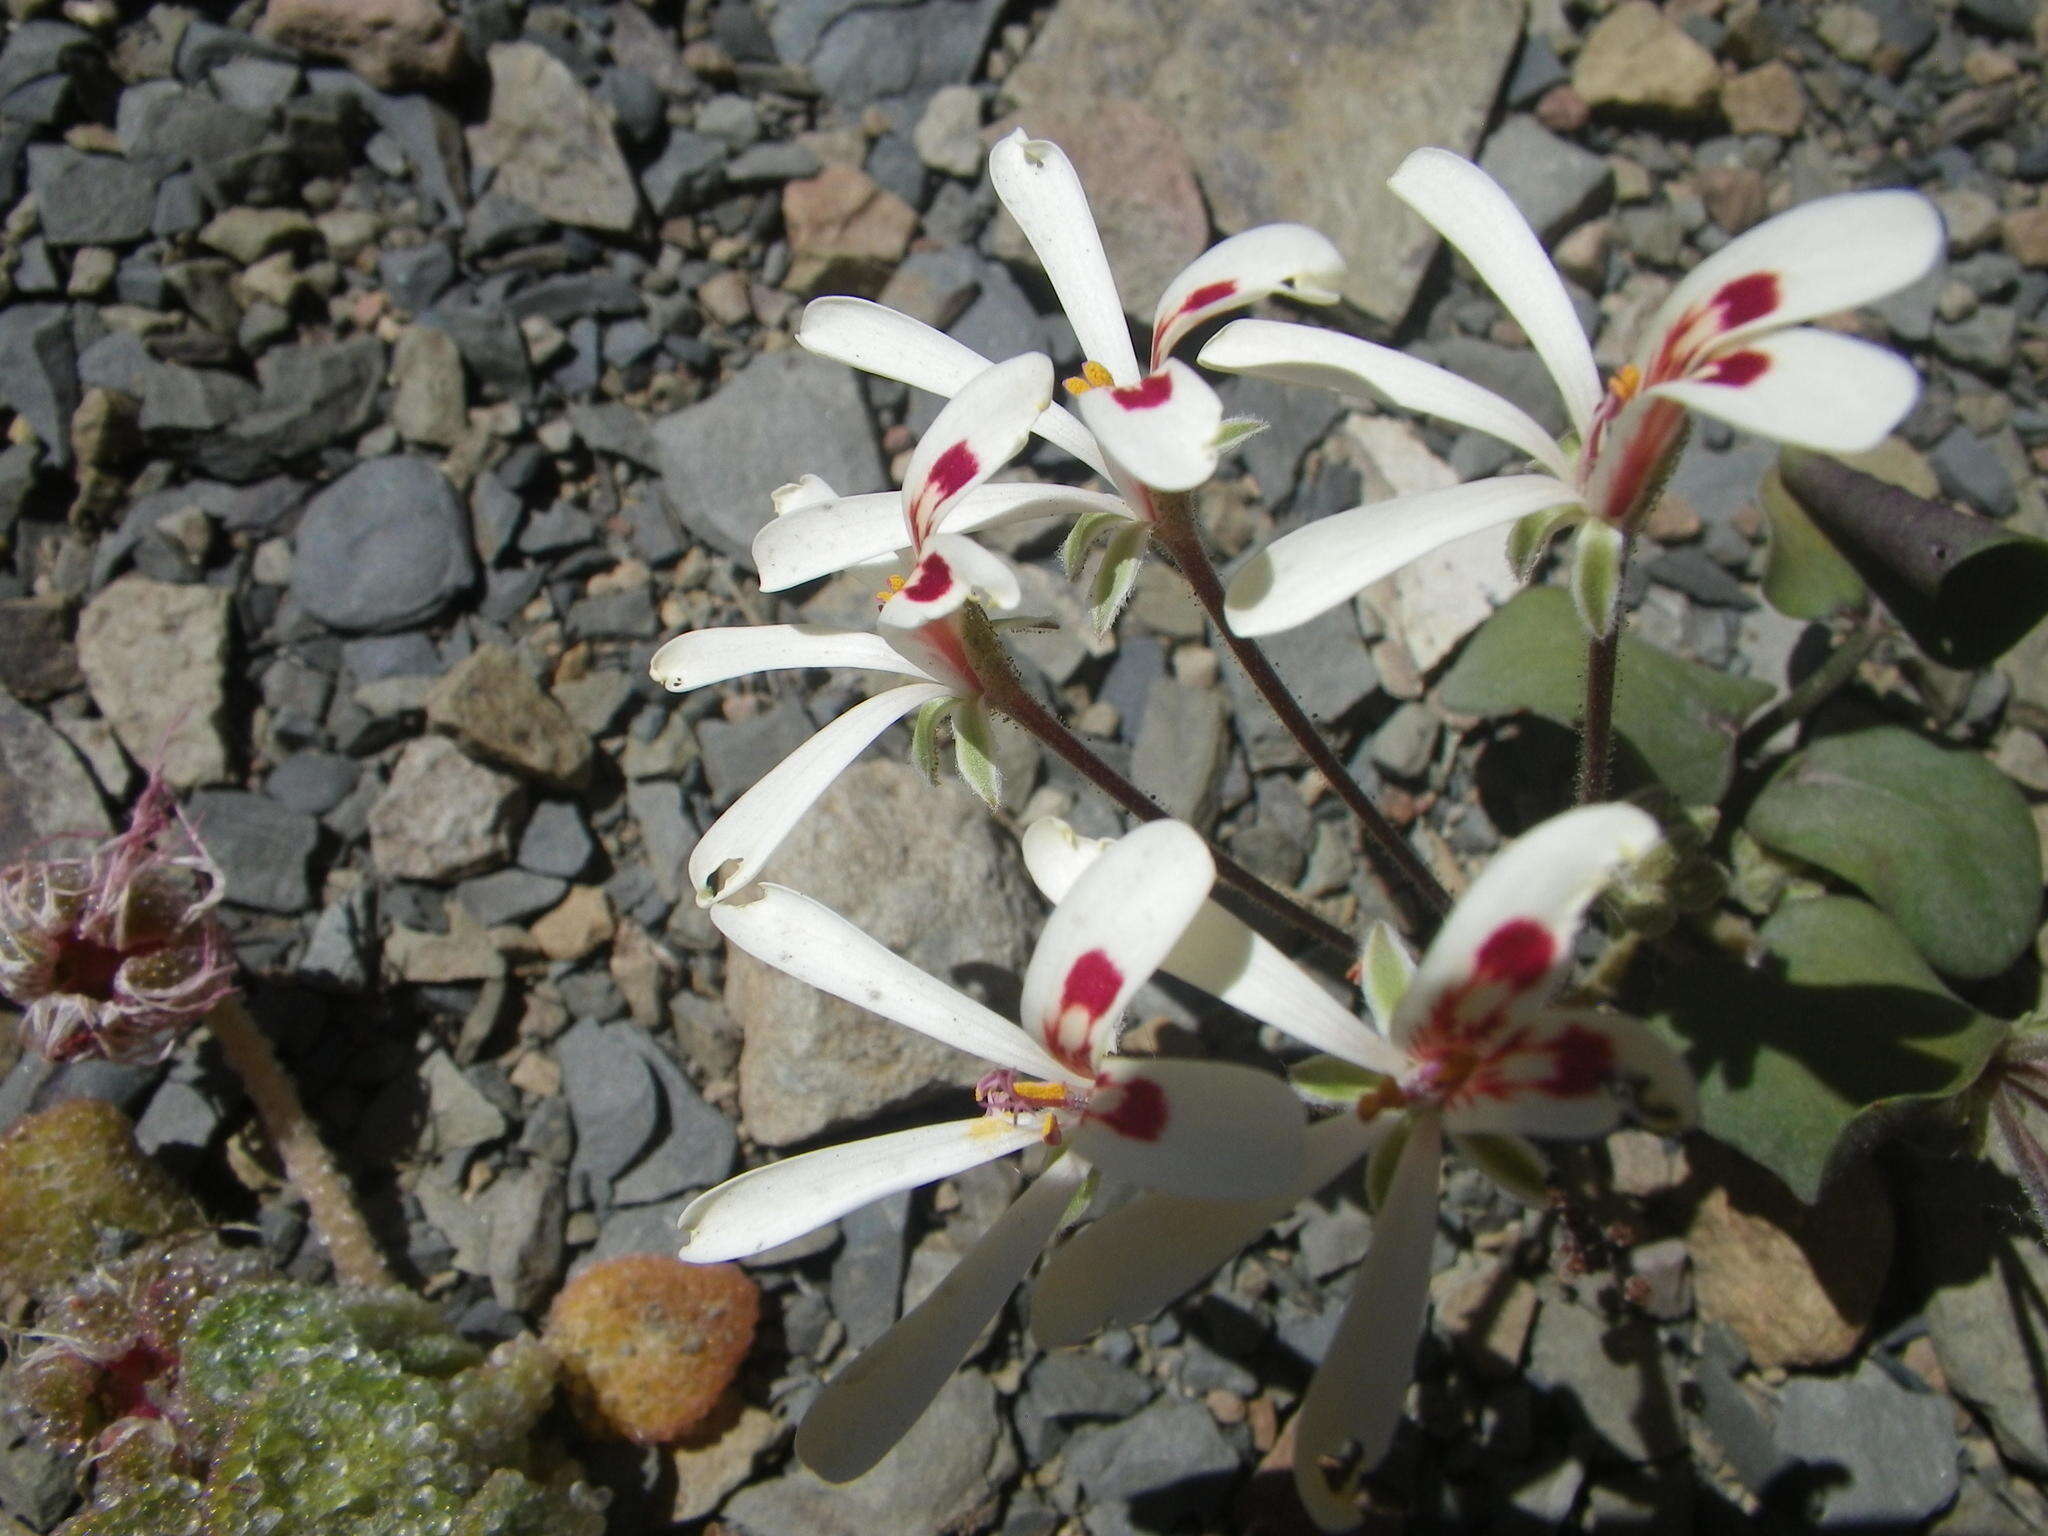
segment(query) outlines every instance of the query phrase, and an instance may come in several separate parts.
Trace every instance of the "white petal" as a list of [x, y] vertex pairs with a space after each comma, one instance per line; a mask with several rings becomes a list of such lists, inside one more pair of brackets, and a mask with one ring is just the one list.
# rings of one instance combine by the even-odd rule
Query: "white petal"
[[1001, 468], [1025, 446], [1033, 422], [1051, 403], [1053, 380], [1052, 362], [1042, 353], [1029, 353], [995, 364], [967, 382], [943, 408], [915, 447], [905, 473], [902, 504], [912, 546], [922, 549], [955, 501]]
[[861, 702], [827, 724], [741, 795], [700, 838], [689, 859], [689, 874], [700, 905], [708, 905], [740, 890], [757, 876], [789, 831], [841, 773], [894, 722], [932, 700], [956, 696], [946, 685], [914, 683], [887, 690]]
[[1519, 1134], [1554, 1139], [1588, 1139], [1606, 1134], [1622, 1122], [1625, 1110], [1620, 1055], [1602, 1018], [1589, 1012], [1537, 1009], [1520, 1013], [1494, 1049], [1470, 1075], [1465, 1090], [1444, 1099], [1445, 1127], [1460, 1134], [1489, 1133]]
[[1008, 562], [961, 535], [941, 532], [927, 540], [926, 550], [901, 589], [893, 593], [881, 609], [880, 623], [900, 629], [915, 629], [953, 612], [971, 598], [977, 598], [994, 611], [1009, 611], [1022, 600], [1019, 579]]
[[1178, 822], [1155, 821], [1128, 832], [1083, 872], [1047, 919], [1024, 976], [1020, 1016], [1026, 1030], [1077, 1073], [1087, 1077], [1110, 1045], [1124, 1006], [1176, 942], [1207, 897], [1214, 878], [1213, 861], [1200, 835]]
[[1559, 479], [1572, 479], [1573, 469], [1563, 449], [1532, 417], [1504, 398], [1446, 369], [1396, 350], [1329, 329], [1249, 318], [1230, 323], [1208, 342], [1198, 358], [1204, 367], [1326, 389], [1355, 398], [1382, 397], [1400, 407], [1484, 432], [1514, 446]]
[[1442, 1129], [1433, 1115], [1419, 1116], [1398, 1161], [1386, 1199], [1375, 1220], [1370, 1249], [1357, 1272], [1338, 1327], [1303, 1400], [1295, 1422], [1295, 1484], [1310, 1514], [1324, 1531], [1351, 1530], [1360, 1522], [1358, 1510], [1350, 1495], [1333, 1490], [1320, 1462], [1356, 1442], [1360, 1471], [1370, 1472], [1384, 1458], [1399, 1423], [1426, 1312], [1437, 1206]]
[[1932, 268], [1945, 250], [1945, 232], [1938, 213], [1926, 198], [1908, 191], [1846, 193], [1803, 204], [1760, 224], [1701, 262], [1672, 290], [1646, 333], [1644, 361], [1653, 360], [1668, 331], [1681, 324], [1716, 348], [1725, 341], [1863, 305], [1911, 284]]
[[693, 1200], [678, 1219], [683, 1238], [681, 1257], [691, 1263], [711, 1263], [748, 1258], [789, 1242], [888, 1195], [929, 1184], [1043, 1141], [1040, 1127], [985, 1115], [868, 1138], [791, 1157], [742, 1173]]
[[1591, 349], [1563, 284], [1536, 235], [1504, 190], [1476, 165], [1443, 149], [1424, 148], [1410, 154], [1387, 184], [1466, 258], [1528, 337], [1559, 388], [1575, 430], [1583, 441], [1602, 392]]
[[976, 1057], [1039, 1079], [1068, 1080], [1070, 1076], [1025, 1033], [980, 1003], [900, 957], [829, 908], [786, 887], [763, 883], [749, 900], [722, 903], [712, 909], [712, 921], [733, 944], [763, 962], [799, 980]]
[[1302, 625], [1429, 552], [1479, 530], [1514, 521], [1530, 513], [1577, 503], [1578, 491], [1548, 474], [1494, 478], [1411, 495], [1327, 516], [1283, 536], [1243, 566], [1230, 583], [1225, 606], [1233, 629], [1242, 636], [1262, 636]]
[[1546, 996], [1572, 959], [1573, 939], [1585, 908], [1620, 868], [1650, 852], [1660, 837], [1656, 822], [1639, 808], [1617, 803], [1578, 808], [1549, 819], [1503, 848], [1469, 887], [1426, 952], [1396, 1014], [1391, 1031], [1395, 1044], [1410, 1049], [1416, 1028], [1454, 1001], [1450, 994], [1468, 997], [1478, 1012], [1514, 999]]
[[817, 1398], [798, 1431], [795, 1446], [799, 1458], [820, 1477], [833, 1483], [850, 1481], [871, 1469], [914, 1425], [1057, 1232], [1082, 1171], [1071, 1158], [1055, 1164], [1018, 1198], [915, 1310], [909, 1313], [840, 1373]]
[[649, 661], [649, 674], [671, 692], [684, 692], [735, 677], [782, 668], [852, 668], [893, 673], [924, 680], [930, 679], [874, 633], [804, 625], [727, 626], [689, 631], [663, 644]]
[[[950, 399], [991, 362], [966, 345], [909, 316], [867, 300], [844, 296], [830, 296], [813, 300], [805, 309], [796, 340], [813, 353]], [[1108, 479], [1110, 471], [1091, 435], [1072, 415], [1056, 404], [1045, 409], [1032, 430]]]
[[1686, 379], [1657, 386], [1651, 391], [1734, 426], [1771, 439], [1834, 453], [1861, 452], [1881, 443], [1912, 408], [1920, 390], [1919, 375], [1907, 360], [1881, 347], [1823, 330], [1801, 327], [1723, 347]]
[[1151, 1190], [1197, 1198], [1259, 1201], [1284, 1195], [1299, 1185], [1304, 1162], [1304, 1111], [1292, 1088], [1276, 1074], [1230, 1064], [1197, 1060], [1113, 1058], [1106, 1062], [1083, 1117], [1068, 1133], [1068, 1144], [1106, 1173]]
[[1190, 330], [1218, 315], [1282, 291], [1305, 303], [1335, 304], [1344, 271], [1343, 257], [1325, 236], [1303, 224], [1282, 223], [1256, 227], [1227, 238], [1198, 257], [1169, 284], [1154, 313], [1151, 364], [1157, 369]]
[[1052, 1348], [1080, 1342], [1107, 1327], [1125, 1327], [1147, 1320], [1221, 1266], [1292, 1209], [1299, 1199], [1316, 1193], [1371, 1149], [1392, 1122], [1387, 1116], [1370, 1125], [1347, 1113], [1318, 1122], [1306, 1130], [1302, 1180], [1288, 1195], [1264, 1201], [1220, 1201], [1145, 1192], [1084, 1227], [1056, 1251], [1032, 1288], [1031, 1332], [1041, 1347]]
[[1035, 251], [1088, 359], [1101, 363], [1118, 384], [1135, 383], [1140, 373], [1122, 303], [1079, 178], [1066, 154], [1050, 141], [1030, 139], [1021, 127], [1000, 141], [990, 153], [989, 172], [994, 189]]
[[1160, 490], [1181, 492], [1202, 484], [1213, 475], [1219, 455], [1218, 438], [1223, 419], [1222, 404], [1214, 390], [1187, 365], [1172, 359], [1163, 368], [1127, 388], [1115, 386], [1090, 389], [1076, 398], [1075, 409], [1109, 457], [1139, 482]]
[[839, 500], [837, 493], [817, 475], [806, 473], [793, 482], [778, 487], [772, 494], [771, 498], [774, 514], [779, 518], [810, 507]]

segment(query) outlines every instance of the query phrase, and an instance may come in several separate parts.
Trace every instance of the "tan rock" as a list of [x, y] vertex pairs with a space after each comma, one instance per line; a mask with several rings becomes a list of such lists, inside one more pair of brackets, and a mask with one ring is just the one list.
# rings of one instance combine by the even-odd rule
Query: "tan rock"
[[592, 744], [557, 701], [548, 695], [512, 651], [501, 645], [485, 645], [474, 652], [431, 688], [424, 704], [428, 725], [457, 737], [474, 755], [526, 778], [557, 787], [576, 788], [588, 777]]
[[493, 46], [488, 54], [492, 77], [491, 111], [486, 122], [467, 131], [470, 151], [478, 163], [496, 169], [495, 189], [513, 196], [546, 217], [565, 224], [621, 232], [632, 230], [640, 212], [639, 188], [619, 148], [609, 113], [587, 92], [563, 63], [534, 43], [506, 43]]
[[381, 958], [392, 978], [412, 984], [443, 984], [485, 980], [505, 974], [505, 958], [494, 945], [488, 932], [459, 900], [448, 905], [449, 928], [445, 935], [395, 926], [381, 946]]
[[2048, 203], [2006, 214], [2002, 226], [2003, 242], [2009, 254], [2024, 265], [2031, 267], [2048, 267]]
[[1882, 1292], [1893, 1249], [1894, 1217], [1884, 1182], [1867, 1164], [1853, 1165], [1831, 1184], [1814, 1207], [1802, 1206], [1776, 1177], [1733, 1152], [1701, 1139], [1690, 1150], [1706, 1190], [1685, 1237], [1695, 1266], [1696, 1295], [1702, 1316], [1724, 1323], [1739, 1337], [1758, 1367], [1812, 1368], [1833, 1365], [1856, 1350]]
[[824, 293], [853, 293], [871, 297], [879, 291], [907, 250], [919, 222], [916, 210], [854, 166], [830, 165], [816, 176], [786, 183], [783, 193], [783, 212], [793, 258], [784, 286], [806, 296]]
[[1774, 60], [1724, 82], [1719, 100], [1732, 130], [1738, 133], [1767, 133], [1783, 138], [1795, 137], [1802, 125], [1806, 104], [1805, 94], [1795, 71], [1781, 60]]
[[[1168, 282], [1209, 245], [1209, 219], [1191, 160], [1180, 133], [1135, 100], [1111, 100], [1088, 112], [1044, 110], [1004, 120], [992, 131], [1003, 132], [1021, 124], [1032, 136], [1057, 142], [1073, 162], [1084, 184], [1126, 311], [1147, 325]], [[1008, 211], [998, 211], [991, 247], [1004, 260], [1036, 267], [1037, 259]]]
[[678, 1524], [699, 1520], [713, 1513], [725, 1498], [747, 1481], [758, 1458], [775, 1443], [782, 1430], [774, 1414], [751, 1404], [732, 1403], [670, 1454], [676, 1473], [676, 1499], [671, 1518]]
[[160, 764], [168, 782], [181, 789], [226, 780], [231, 763], [225, 731], [231, 594], [219, 587], [163, 583], [131, 574], [107, 586], [80, 614], [77, 636], [78, 658], [94, 700], [130, 754], [141, 764]]
[[531, 924], [533, 942], [547, 959], [558, 961], [571, 961], [583, 958], [611, 940], [617, 928], [608, 896], [600, 886], [574, 886], [558, 905]]
[[1574, 67], [1572, 85], [1595, 111], [1602, 108], [1690, 117], [1702, 116], [1713, 108], [1720, 85], [1720, 73], [1710, 53], [1648, 0], [1628, 0], [1601, 20], [1588, 37]]
[[1727, 165], [1707, 168], [1698, 173], [1697, 184], [1702, 201], [1718, 226], [1730, 235], [1740, 234], [1760, 221], [1767, 210], [1766, 187], [1761, 173], [1747, 166]]
[[390, 418], [400, 435], [409, 442], [448, 448], [460, 441], [468, 428], [465, 380], [462, 361], [456, 343], [446, 331], [432, 326], [414, 325], [402, 332], [394, 348], [392, 370], [395, 386]]
[[1821, 11], [1814, 27], [1820, 38], [1838, 57], [1851, 64], [1859, 65], [1871, 62], [1883, 41], [1882, 24], [1875, 15], [1853, 4], [1828, 4]]
[[1510, 1379], [1518, 1373], [1539, 1306], [1535, 1286], [1513, 1274], [1507, 1264], [1497, 1257], [1481, 1257], [1435, 1275], [1430, 1286], [1436, 1326], [1476, 1374], [1494, 1380]]
[[473, 761], [448, 738], [431, 736], [411, 741], [400, 755], [390, 782], [371, 809], [368, 821], [372, 860], [384, 877], [449, 882], [502, 865], [511, 855], [512, 829], [524, 807], [524, 793], [518, 781]]
[[1987, 247], [1999, 239], [2001, 232], [2001, 211], [1997, 200], [1986, 192], [1976, 188], [1964, 187], [1943, 190], [1934, 194], [1933, 200], [1941, 214], [1947, 233], [1948, 249], [1951, 256], [1968, 255]]
[[258, 27], [259, 34], [286, 46], [341, 61], [378, 89], [388, 91], [445, 83], [456, 75], [462, 63], [462, 34], [436, 0], [270, 0]]

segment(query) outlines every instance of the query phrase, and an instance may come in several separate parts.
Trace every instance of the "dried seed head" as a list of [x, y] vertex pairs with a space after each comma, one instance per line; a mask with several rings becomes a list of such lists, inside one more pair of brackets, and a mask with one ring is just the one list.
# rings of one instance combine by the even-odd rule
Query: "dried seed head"
[[26, 1009], [22, 1032], [28, 1046], [52, 1060], [105, 1059], [120, 1062], [151, 1062], [168, 1054], [181, 1034], [234, 989], [232, 948], [212, 911], [221, 899], [224, 878], [182, 815], [161, 775], [152, 773], [127, 828], [83, 857], [23, 861], [0, 870], [0, 993]]

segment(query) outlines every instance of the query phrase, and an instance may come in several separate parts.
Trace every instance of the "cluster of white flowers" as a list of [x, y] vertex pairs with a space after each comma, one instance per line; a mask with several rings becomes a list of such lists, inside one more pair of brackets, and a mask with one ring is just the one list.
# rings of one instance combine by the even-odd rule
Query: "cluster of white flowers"
[[[1297, 1485], [1318, 1524], [1339, 1531], [1359, 1518], [1350, 1476], [1379, 1462], [1396, 1428], [1424, 1316], [1443, 1138], [1523, 1198], [1540, 1198], [1544, 1163], [1527, 1139], [1594, 1138], [1627, 1121], [1674, 1131], [1693, 1117], [1692, 1085], [1683, 1063], [1636, 1019], [1556, 1003], [1588, 903], [1660, 839], [1652, 817], [1624, 804], [1589, 806], [1552, 819], [1509, 846], [1475, 879], [1417, 963], [1383, 925], [1363, 945], [1364, 1020], [1209, 897], [1216, 866], [1195, 830], [1162, 820], [1101, 844], [1044, 820], [1024, 835], [1026, 863], [1053, 907], [1026, 973], [1015, 1023], [922, 972], [804, 894], [757, 879], [779, 843], [838, 773], [893, 723], [915, 714], [914, 746], [930, 772], [946, 725], [963, 779], [994, 804], [987, 616], [1018, 605], [1017, 574], [967, 535], [1021, 518], [1074, 517], [1069, 565], [1106, 538], [1090, 597], [1099, 626], [1114, 621], [1167, 499], [1202, 483], [1249, 424], [1225, 420], [1217, 394], [1172, 352], [1199, 324], [1272, 295], [1333, 302], [1342, 262], [1327, 240], [1300, 225], [1268, 225], [1221, 242], [1168, 285], [1142, 370], [1080, 181], [1059, 148], [1016, 132], [991, 152], [992, 183], [1041, 260], [1088, 359], [1056, 405], [1052, 361], [1037, 353], [994, 363], [911, 318], [856, 298], [818, 299], [797, 337], [810, 350], [947, 397], [894, 494], [842, 496], [810, 476], [782, 489], [754, 551], [766, 590], [869, 566], [883, 585], [875, 630], [766, 625], [681, 634], [653, 658], [654, 677], [678, 691], [769, 668], [859, 667], [903, 677], [827, 725], [735, 802], [697, 845], [690, 882], [731, 944], [804, 981], [989, 1062], [973, 1116], [771, 1162], [703, 1195], [683, 1213], [683, 1258], [710, 1263], [763, 1253], [876, 1199], [1018, 1153], [1045, 1163], [1021, 1197], [928, 1297], [828, 1385], [800, 1428], [797, 1452], [822, 1477], [857, 1478], [905, 1434], [1050, 1244], [1056, 1245], [1032, 1292], [1031, 1331], [1048, 1346], [1151, 1315], [1364, 1156], [1379, 1198], [1374, 1243], [1295, 1427]], [[1908, 365], [1875, 347], [1801, 322], [1884, 295], [1927, 270], [1943, 244], [1939, 219], [1917, 195], [1858, 193], [1794, 209], [1730, 243], [1676, 286], [1632, 362], [1603, 387], [1564, 287], [1505, 193], [1468, 161], [1423, 149], [1391, 182], [1497, 293], [1558, 382], [1573, 432], [1560, 443], [1510, 403], [1433, 365], [1332, 330], [1253, 319], [1232, 321], [1201, 350], [1205, 366], [1365, 394], [1498, 436], [1528, 456], [1536, 469], [1332, 515], [1280, 539], [1237, 574], [1227, 606], [1241, 634], [1301, 624], [1422, 554], [1477, 529], [1514, 523], [1503, 549], [1528, 570], [1556, 529], [1579, 525], [1571, 584], [1590, 634], [1612, 630], [1625, 538], [1646, 513], [1694, 410], [1785, 441], [1838, 450], [1873, 445], [1910, 409], [1918, 385]], [[1157, 970], [1182, 979], [1324, 1055], [1294, 1082], [1247, 1067], [1119, 1054], [1119, 1023], [1133, 993]], [[1072, 454], [1109, 489], [990, 482], [1035, 433]], [[1099, 1172], [1144, 1192], [1089, 1223]]]

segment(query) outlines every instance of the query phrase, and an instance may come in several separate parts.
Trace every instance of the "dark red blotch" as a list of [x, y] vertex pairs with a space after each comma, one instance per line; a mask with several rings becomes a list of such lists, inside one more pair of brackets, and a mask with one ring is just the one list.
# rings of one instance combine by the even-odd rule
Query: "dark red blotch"
[[1556, 956], [1557, 946], [1549, 930], [1533, 920], [1518, 918], [1509, 921], [1493, 932], [1480, 947], [1477, 958], [1478, 980], [1504, 982], [1522, 991], [1532, 987], [1547, 973]]
[[930, 554], [920, 563], [911, 580], [902, 590], [901, 595], [914, 602], [932, 601], [949, 590], [953, 579], [948, 563], [938, 554]]

